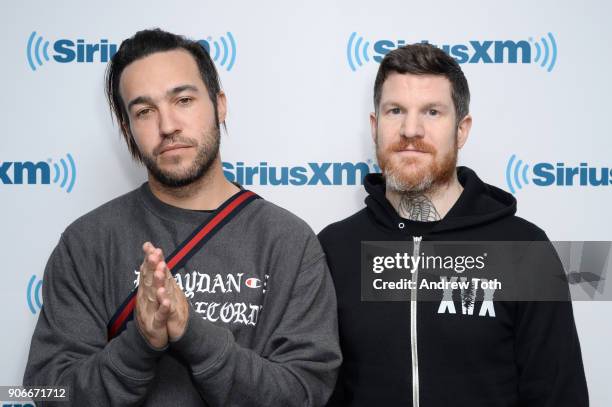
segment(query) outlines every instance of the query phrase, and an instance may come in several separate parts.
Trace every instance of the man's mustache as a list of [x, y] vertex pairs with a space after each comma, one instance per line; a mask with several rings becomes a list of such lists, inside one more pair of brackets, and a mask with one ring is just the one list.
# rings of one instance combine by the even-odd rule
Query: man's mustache
[[153, 154], [156, 156], [160, 154], [162, 150], [172, 145], [181, 145], [188, 146], [192, 147], [196, 145], [193, 140], [185, 137], [179, 136], [173, 136], [175, 137], [165, 139], [161, 144], [154, 149]]
[[403, 137], [400, 141], [393, 143], [389, 148], [390, 151], [395, 152], [399, 152], [409, 150], [416, 150], [421, 152], [435, 154], [436, 150], [433, 146], [425, 142], [419, 138], [411, 138], [407, 139]]

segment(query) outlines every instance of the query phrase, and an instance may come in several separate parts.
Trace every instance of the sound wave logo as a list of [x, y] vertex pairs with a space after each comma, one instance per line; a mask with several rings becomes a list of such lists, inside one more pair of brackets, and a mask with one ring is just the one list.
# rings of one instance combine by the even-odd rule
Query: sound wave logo
[[546, 72], [551, 72], [555, 65], [557, 57], [557, 46], [556, 41], [552, 33], [548, 31], [547, 36], [542, 36], [539, 41], [535, 41], [531, 36], [528, 41], [535, 47], [536, 53], [534, 60], [535, 63], [539, 63], [539, 66], [548, 71]]
[[505, 171], [505, 176], [507, 185], [510, 192], [514, 194], [525, 185], [531, 184], [537, 187], [547, 187], [551, 186], [560, 187], [608, 187], [612, 186], [612, 166], [608, 165], [590, 165], [585, 161], [574, 163], [567, 163], [562, 161], [550, 162], [534, 162], [531, 166], [518, 159], [516, 155], [512, 154], [509, 159]]
[[[53, 163], [53, 172], [54, 174], [53, 183], [58, 184], [61, 189], [66, 189], [66, 193], [70, 193], [72, 190], [76, 181], [76, 166], [73, 158], [70, 153], [66, 153], [67, 161], [62, 157], [59, 161], [60, 165], [57, 163]], [[51, 164], [53, 160], [48, 159], [49, 164]]]
[[66, 159], [62, 158], [55, 162], [50, 158], [45, 161], [21, 161], [17, 162], [11, 161], [0, 161], [0, 185], [21, 185], [25, 184], [34, 185], [39, 184], [48, 185], [52, 182], [58, 185], [61, 189], [65, 189], [69, 194], [72, 190], [76, 181], [76, 166], [72, 155], [68, 153]]
[[442, 50], [460, 64], [530, 64], [537, 65], [550, 73], [555, 67], [558, 53], [557, 42], [551, 31], [537, 39], [531, 37], [523, 39], [482, 39], [478, 38], [460, 42], [443, 42], [435, 44], [426, 39], [392, 39], [388, 38], [378, 39], [371, 42], [365, 39], [356, 32], [352, 32], [348, 38], [345, 55], [349, 68], [354, 72], [371, 60], [379, 64], [388, 53], [405, 45], [419, 43], [432, 45]]
[[210, 36], [205, 40], [200, 40], [199, 42], [207, 51], [213, 60], [230, 72], [234, 65], [236, 57], [236, 50], [237, 52], [236, 42], [232, 33], [228, 31], [225, 36], [220, 36], [218, 40], [214, 39]]
[[[58, 38], [48, 41], [36, 31], [32, 31], [28, 38], [26, 46], [26, 59], [30, 70], [35, 71], [48, 61], [61, 64], [76, 63], [80, 64], [103, 63], [108, 63], [116, 53], [119, 47], [117, 43], [104, 36], [94, 40], [83, 38]], [[206, 39], [202, 39], [198, 41], [205, 49], [217, 64], [229, 71], [233, 68], [236, 60], [236, 42], [231, 32], [214, 39], [210, 36]]]
[[37, 280], [37, 276], [33, 274], [28, 283], [26, 292], [26, 296], [27, 304], [32, 314], [36, 314], [42, 307], [41, 293], [40, 293], [42, 286], [43, 280]]
[[515, 194], [516, 191], [515, 187], [521, 189], [524, 184], [529, 184], [529, 181], [527, 177], [527, 173], [530, 165], [524, 163], [520, 159], [514, 163], [517, 158], [514, 153], [510, 158], [507, 165], [506, 170], [506, 181], [509, 189], [512, 194]]
[[369, 55], [368, 56], [369, 50], [370, 42], [366, 40], [355, 32], [353, 32], [349, 37], [347, 45], [346, 55], [349, 66], [352, 71], [356, 71], [358, 67], [360, 67], [370, 60]]
[[49, 41], [44, 41], [44, 37], [40, 36], [37, 37], [36, 31], [33, 31], [30, 36], [27, 43], [26, 52], [27, 60], [30, 67], [32, 71], [36, 71], [37, 67], [43, 66], [43, 57], [46, 62], [50, 60], [48, 52]]

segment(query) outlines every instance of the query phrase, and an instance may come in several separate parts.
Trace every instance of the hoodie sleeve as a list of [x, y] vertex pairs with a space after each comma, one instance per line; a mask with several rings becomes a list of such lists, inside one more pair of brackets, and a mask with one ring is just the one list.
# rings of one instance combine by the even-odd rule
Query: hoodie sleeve
[[[585, 407], [589, 405], [587, 387], [578, 336], [573, 315], [572, 302], [565, 282], [566, 301], [525, 301], [517, 303], [516, 326], [516, 357], [519, 374], [519, 405], [527, 407]], [[552, 245], [537, 242], [537, 256], [526, 255], [525, 259], [529, 262], [525, 267], [534, 272], [556, 269], [557, 277], [547, 281], [564, 281], [557, 276], [564, 276], [563, 267]], [[558, 296], [558, 286], [553, 291]], [[549, 250], [542, 250], [545, 244]]]
[[321, 254], [315, 262], [300, 270], [289, 293], [281, 293], [287, 287], [281, 286], [278, 290], [270, 289], [269, 295], [287, 297], [280, 302], [267, 297], [264, 313], [282, 313], [279, 322], [272, 328], [258, 326], [267, 337], [265, 352], [259, 354], [238, 344], [229, 330], [201, 319], [191, 310], [186, 332], [177, 342], [171, 343], [171, 348], [179, 353], [190, 366], [196, 387], [209, 406], [323, 406], [328, 399], [334, 386], [341, 357], [338, 341], [336, 302], [335, 294], [325, 259]]
[[[133, 322], [128, 323], [127, 328], [122, 334], [108, 343], [106, 337], [106, 316], [101, 286], [103, 280], [92, 258], [93, 254], [81, 253], [77, 256], [71, 255], [71, 249], [78, 243], [72, 238], [72, 245], [66, 242], [71, 240], [63, 235], [48, 262], [43, 277], [43, 306], [31, 342], [29, 356], [23, 380], [24, 386], [60, 386], [68, 388], [69, 405], [86, 406], [129, 406], [142, 404], [147, 392], [147, 386], [152, 382], [157, 361], [164, 351], [151, 348]], [[37, 405], [68, 405], [64, 402], [45, 402]]]

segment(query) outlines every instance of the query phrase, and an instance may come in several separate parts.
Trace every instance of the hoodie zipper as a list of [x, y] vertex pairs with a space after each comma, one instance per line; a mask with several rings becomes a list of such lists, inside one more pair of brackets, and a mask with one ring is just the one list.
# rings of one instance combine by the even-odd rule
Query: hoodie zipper
[[[418, 263], [417, 261], [411, 279], [413, 283], [413, 287], [411, 290], [410, 315], [411, 325], [411, 346], [412, 368], [412, 385], [413, 407], [419, 407], [419, 378], [418, 357], [417, 334], [417, 293], [418, 271]], [[413, 259], [420, 257], [419, 253], [422, 236], [414, 236], [413, 239], [414, 244], [413, 249]]]

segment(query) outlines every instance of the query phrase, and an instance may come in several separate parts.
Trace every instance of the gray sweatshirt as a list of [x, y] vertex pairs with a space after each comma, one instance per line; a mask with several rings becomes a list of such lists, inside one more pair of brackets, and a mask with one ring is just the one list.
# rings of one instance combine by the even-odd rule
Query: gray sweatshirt
[[191, 258], [175, 277], [191, 304], [185, 335], [162, 351], [150, 347], [133, 321], [129, 322], [125, 331], [108, 343], [105, 328], [115, 311], [138, 281], [138, 271], [143, 259], [142, 244], [149, 240], [167, 256], [212, 212], [185, 210], [170, 206], [158, 200], [145, 182], [140, 188], [113, 200], [78, 219], [66, 229], [50, 257], [44, 273], [43, 306], [33, 335], [23, 385], [68, 386], [72, 405], [81, 406], [324, 406], [334, 386], [341, 356], [338, 344], [336, 302], [333, 286], [321, 247], [311, 229], [294, 215], [262, 199], [250, 203]]

